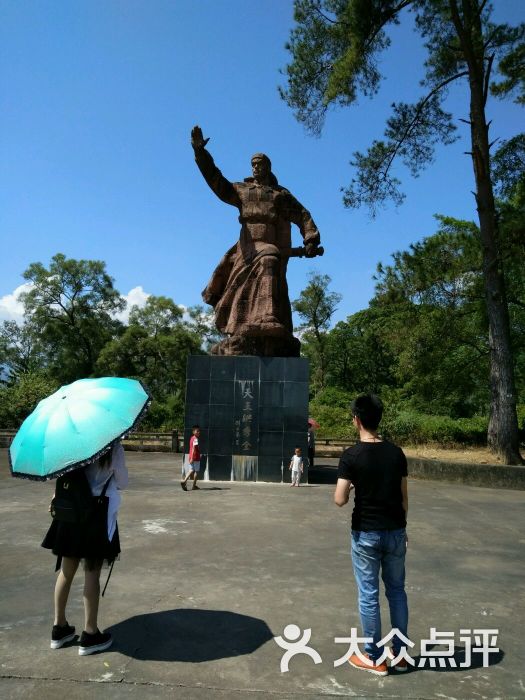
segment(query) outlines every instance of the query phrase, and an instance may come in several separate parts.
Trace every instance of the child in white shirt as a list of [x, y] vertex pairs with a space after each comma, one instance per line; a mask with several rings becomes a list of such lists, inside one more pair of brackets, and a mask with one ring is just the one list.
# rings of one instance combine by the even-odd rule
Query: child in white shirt
[[300, 479], [303, 472], [303, 463], [302, 452], [300, 447], [296, 447], [294, 455], [292, 457], [289, 468], [291, 472], [291, 487], [295, 486], [299, 487], [300, 483]]

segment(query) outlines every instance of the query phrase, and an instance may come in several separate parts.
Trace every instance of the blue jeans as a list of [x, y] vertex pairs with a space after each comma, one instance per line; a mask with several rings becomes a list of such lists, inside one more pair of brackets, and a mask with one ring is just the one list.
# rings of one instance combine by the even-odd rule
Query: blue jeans
[[[359, 597], [359, 609], [364, 637], [371, 637], [374, 642], [365, 644], [365, 650], [372, 659], [378, 659], [383, 649], [377, 647], [377, 642], [382, 639], [379, 597], [379, 575], [380, 569], [390, 610], [391, 629], [397, 628], [407, 638], [408, 614], [407, 596], [404, 589], [405, 575], [406, 532], [403, 528], [394, 530], [360, 531], [352, 530], [351, 536], [352, 544], [352, 559]], [[392, 641], [393, 651], [397, 655], [402, 646], [407, 646], [395, 635]]]

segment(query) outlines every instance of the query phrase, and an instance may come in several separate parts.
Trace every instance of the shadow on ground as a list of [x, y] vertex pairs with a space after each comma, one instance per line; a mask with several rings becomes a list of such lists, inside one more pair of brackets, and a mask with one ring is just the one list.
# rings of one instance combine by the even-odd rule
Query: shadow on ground
[[107, 629], [115, 638], [114, 649], [132, 658], [150, 661], [175, 661], [197, 663], [224, 658], [250, 654], [274, 637], [267, 624], [260, 619], [228, 611], [220, 611], [183, 608], [136, 615]]
[[310, 467], [308, 471], [308, 484], [336, 484], [337, 480], [338, 466], [319, 463], [316, 462], [313, 468]]

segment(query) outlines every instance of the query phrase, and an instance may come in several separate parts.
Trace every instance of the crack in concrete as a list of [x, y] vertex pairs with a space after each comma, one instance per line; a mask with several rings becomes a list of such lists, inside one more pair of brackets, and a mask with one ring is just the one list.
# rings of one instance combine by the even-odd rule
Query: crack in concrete
[[[28, 676], [0, 674], [0, 679], [28, 681], [72, 683], [89, 685], [94, 684], [121, 684], [127, 686], [189, 689], [208, 691], [216, 691], [222, 693], [238, 693], [263, 694], [269, 697], [305, 697], [309, 698], [322, 697], [348, 697], [348, 689], [339, 692], [317, 690], [314, 692], [307, 692], [303, 690], [288, 690], [284, 691], [250, 688], [222, 687], [207, 685], [192, 685], [181, 683], [172, 683], [149, 681], [128, 681], [123, 678], [119, 679], [104, 681], [81, 679], [40, 676]], [[357, 694], [351, 696], [353, 700], [435, 700], [436, 696], [409, 695], [404, 691], [403, 694], [392, 694], [378, 693], [373, 695], [367, 694]]]

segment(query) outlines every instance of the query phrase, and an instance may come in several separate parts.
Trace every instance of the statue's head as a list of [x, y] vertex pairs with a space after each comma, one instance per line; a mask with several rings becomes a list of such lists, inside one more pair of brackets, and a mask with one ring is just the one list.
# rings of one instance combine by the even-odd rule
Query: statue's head
[[271, 162], [267, 155], [263, 153], [256, 153], [251, 157], [252, 171], [253, 178], [258, 184], [277, 185], [277, 180], [271, 170]]

